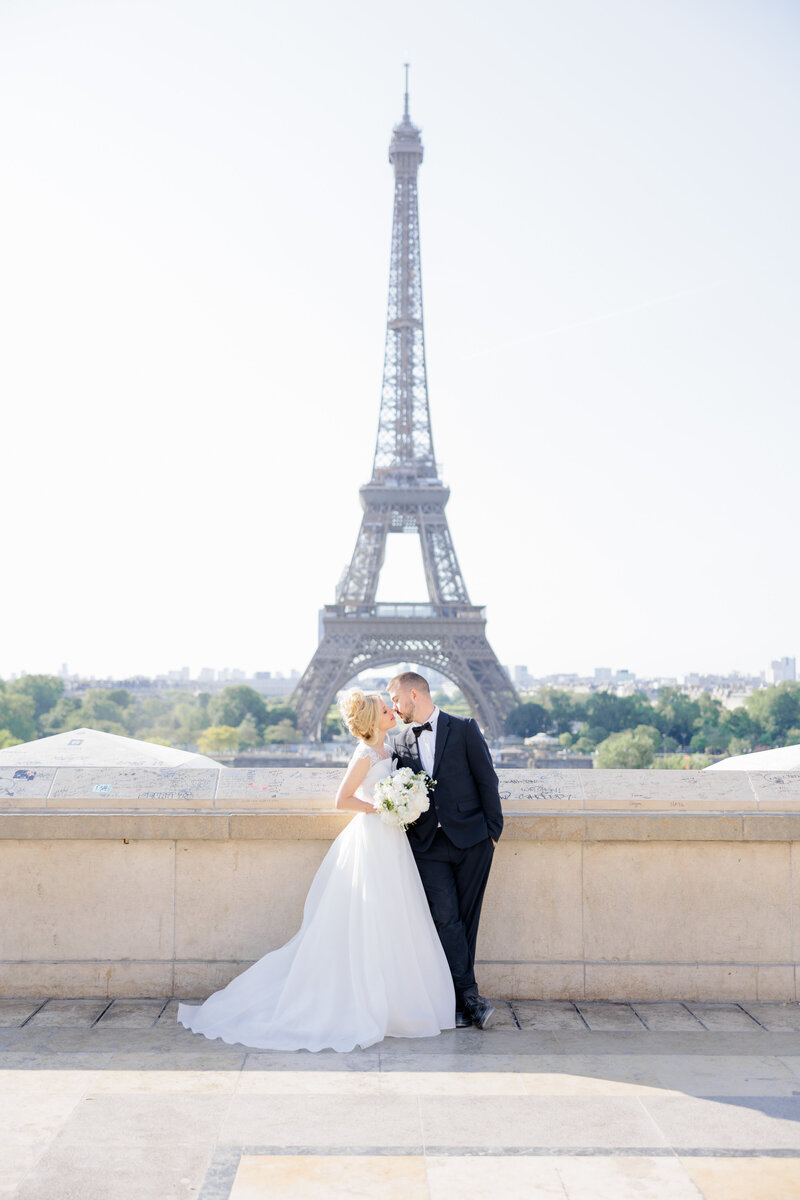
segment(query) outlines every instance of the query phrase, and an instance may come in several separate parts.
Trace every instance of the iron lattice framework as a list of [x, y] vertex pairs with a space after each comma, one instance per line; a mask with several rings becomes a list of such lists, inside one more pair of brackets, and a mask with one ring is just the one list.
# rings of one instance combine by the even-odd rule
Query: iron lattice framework
[[[407, 660], [439, 671], [458, 685], [488, 736], [496, 736], [503, 732], [504, 718], [519, 699], [485, 636], [485, 609], [471, 605], [444, 512], [450, 493], [439, 477], [434, 455], [426, 377], [418, 209], [417, 173], [424, 154], [419, 131], [409, 119], [407, 78], [403, 119], [394, 129], [389, 151], [395, 183], [388, 309], [381, 404], [372, 478], [359, 492], [364, 513], [353, 556], [337, 588], [336, 603], [323, 608], [319, 645], [293, 696], [300, 729], [315, 737], [338, 690], [365, 668]], [[419, 535], [429, 604], [377, 604], [376, 595], [389, 533], [415, 532]]]

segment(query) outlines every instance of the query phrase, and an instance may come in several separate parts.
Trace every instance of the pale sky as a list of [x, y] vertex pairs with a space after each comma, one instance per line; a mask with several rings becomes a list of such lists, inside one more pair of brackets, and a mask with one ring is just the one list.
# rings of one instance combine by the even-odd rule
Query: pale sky
[[[23, 670], [123, 676], [187, 666], [302, 671], [317, 645], [317, 619], [353, 550], [360, 517], [358, 487], [369, 478], [378, 417], [392, 210], [391, 127], [402, 117], [403, 61], [411, 60], [411, 113], [426, 147], [420, 174], [421, 240], [429, 382], [435, 449], [452, 492], [447, 514], [472, 601], [487, 606], [489, 638], [502, 663], [524, 663], [536, 674], [622, 666], [641, 674], [765, 669], [773, 657], [800, 654], [797, 453], [800, 182], [797, 155], [800, 8], [789, 0], [542, 0], [355, 2], [1, 0], [0, 7], [0, 191], [3, 570], [0, 677]], [[416, 539], [391, 538], [380, 598], [424, 598]]]

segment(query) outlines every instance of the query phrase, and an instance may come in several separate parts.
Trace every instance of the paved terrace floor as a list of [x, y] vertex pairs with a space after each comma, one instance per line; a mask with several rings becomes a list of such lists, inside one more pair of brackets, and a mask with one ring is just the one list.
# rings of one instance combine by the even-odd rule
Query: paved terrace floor
[[0, 999], [0, 1196], [32, 1200], [160, 1200], [173, 1197], [231, 1200], [367, 1197], [371, 1200], [469, 1200], [553, 1197], [579, 1200], [794, 1200], [800, 1196], [800, 1006], [794, 1004], [498, 1002], [498, 1024], [484, 1034], [471, 1028], [417, 1041], [394, 1039], [354, 1054], [271, 1053], [211, 1042], [177, 1025], [175, 999], [73, 1000]]

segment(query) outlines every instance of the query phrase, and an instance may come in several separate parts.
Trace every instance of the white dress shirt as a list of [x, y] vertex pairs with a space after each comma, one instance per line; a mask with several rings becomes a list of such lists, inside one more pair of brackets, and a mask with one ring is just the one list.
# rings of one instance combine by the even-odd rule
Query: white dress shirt
[[[435, 754], [435, 745], [437, 722], [440, 710], [436, 706], [428, 719], [432, 730], [424, 730], [417, 739], [420, 759], [423, 768], [429, 776], [433, 778], [433, 773]], [[414, 724], [425, 723], [415, 721]]]

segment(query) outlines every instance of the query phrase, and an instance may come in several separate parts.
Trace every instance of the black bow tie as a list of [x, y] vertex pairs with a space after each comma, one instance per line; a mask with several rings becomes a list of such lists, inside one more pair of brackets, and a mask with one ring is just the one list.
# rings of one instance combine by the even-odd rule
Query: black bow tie
[[418, 739], [423, 731], [432, 731], [432, 727], [430, 721], [420, 725], [412, 727], [412, 731], [415, 737]]

